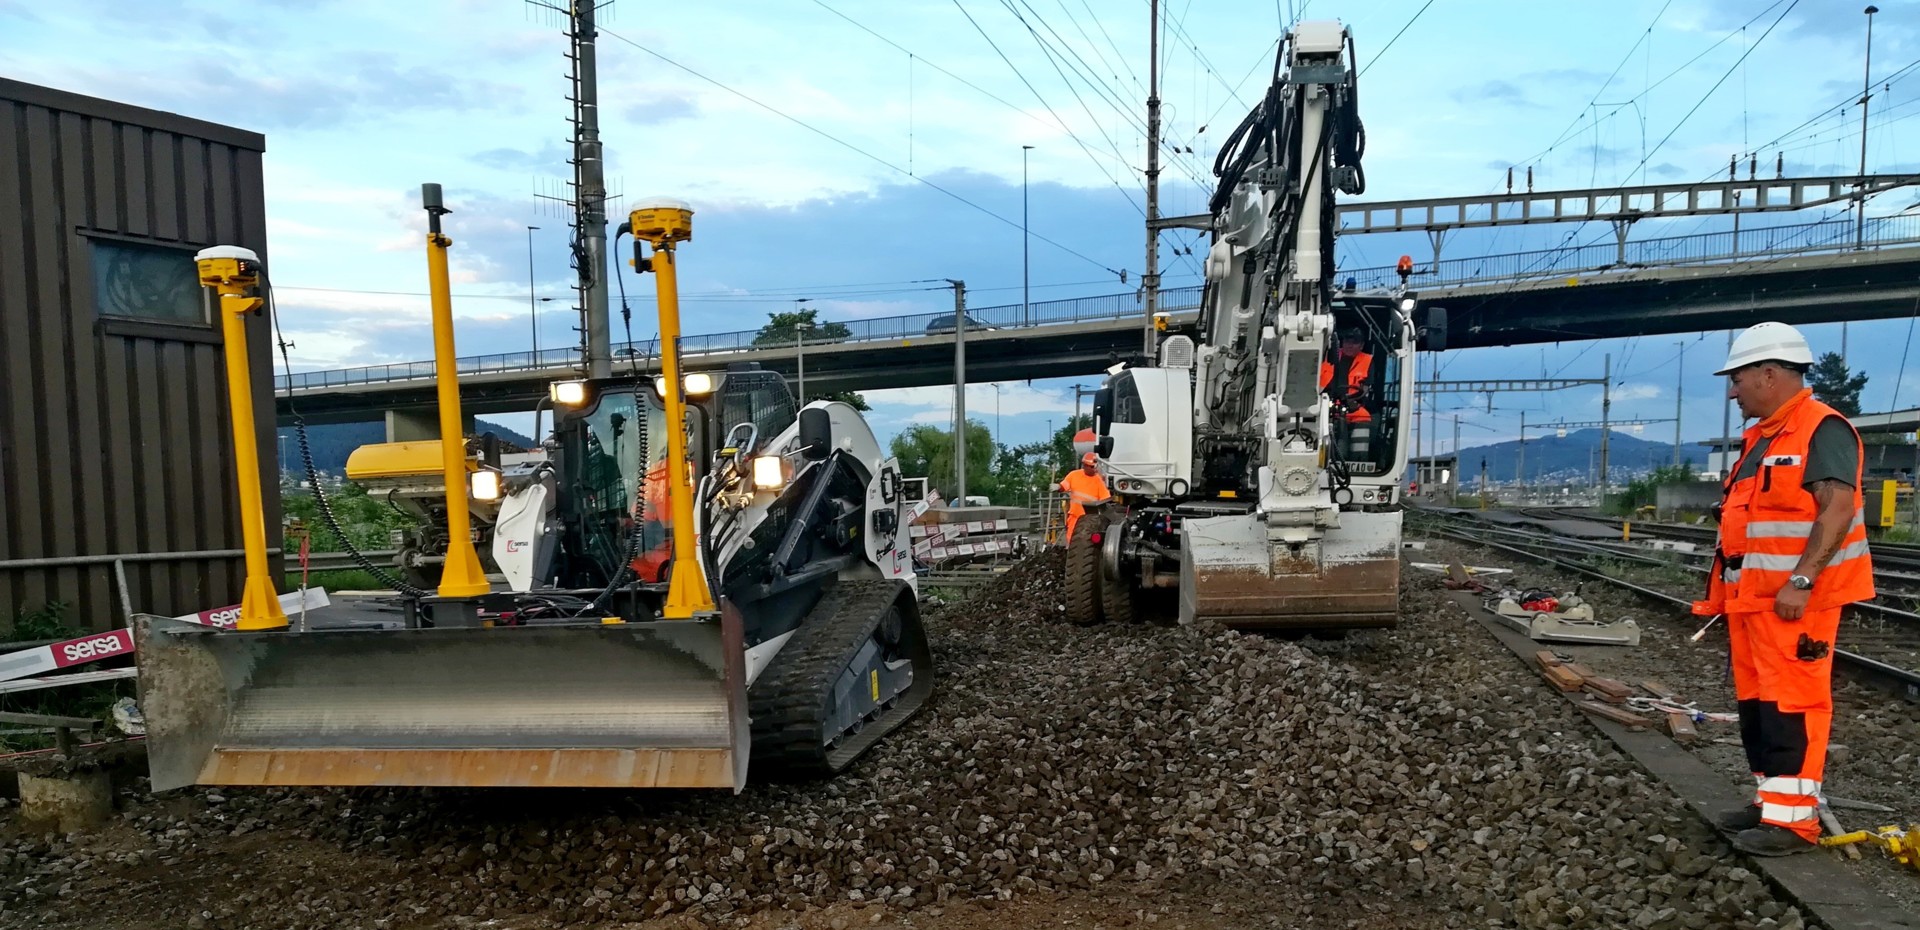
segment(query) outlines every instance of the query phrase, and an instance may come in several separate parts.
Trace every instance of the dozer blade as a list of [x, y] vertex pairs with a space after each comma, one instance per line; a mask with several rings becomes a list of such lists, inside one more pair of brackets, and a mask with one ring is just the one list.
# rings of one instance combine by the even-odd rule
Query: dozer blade
[[146, 722], [152, 785], [157, 791], [192, 784], [723, 788], [742, 789], [751, 742], [745, 704], [744, 659], [738, 620], [656, 622], [589, 626], [238, 633], [214, 631], [165, 618], [142, 616], [136, 622], [140, 701]]
[[1184, 624], [1206, 621], [1237, 629], [1329, 630], [1394, 626], [1398, 618], [1400, 513], [1342, 512], [1341, 525], [1298, 552], [1269, 546], [1265, 522], [1253, 515], [1192, 519], [1183, 522], [1179, 620]]

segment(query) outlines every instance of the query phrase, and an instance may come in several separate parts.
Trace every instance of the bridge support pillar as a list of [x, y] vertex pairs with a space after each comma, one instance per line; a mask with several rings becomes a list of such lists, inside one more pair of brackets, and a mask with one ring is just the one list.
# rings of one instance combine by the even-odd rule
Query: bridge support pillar
[[[384, 415], [386, 442], [432, 441], [440, 438], [437, 410], [430, 408], [387, 409]], [[475, 416], [463, 413], [462, 432], [471, 436], [475, 430]]]

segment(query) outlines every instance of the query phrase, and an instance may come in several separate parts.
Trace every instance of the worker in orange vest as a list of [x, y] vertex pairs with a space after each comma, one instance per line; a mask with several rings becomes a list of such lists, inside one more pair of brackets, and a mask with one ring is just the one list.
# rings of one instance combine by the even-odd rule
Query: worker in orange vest
[[1085, 505], [1104, 502], [1110, 499], [1109, 488], [1097, 469], [1098, 457], [1094, 452], [1087, 452], [1082, 459], [1082, 467], [1067, 474], [1058, 484], [1058, 488], [1068, 496], [1067, 539], [1069, 543], [1074, 537], [1075, 527], [1085, 512]]
[[1693, 604], [1695, 614], [1726, 616], [1742, 739], [1757, 786], [1753, 803], [1715, 817], [1737, 848], [1754, 855], [1779, 856], [1817, 848], [1822, 776], [1832, 716], [1831, 665], [1842, 607], [1876, 595], [1864, 524], [1861, 488], [1863, 449], [1857, 432], [1841, 413], [1813, 398], [1803, 379], [1814, 360], [1804, 336], [1788, 325], [1768, 321], [1738, 335], [1720, 375], [1729, 376], [1728, 396], [1757, 424], [1745, 430], [1742, 455], [1725, 480], [1719, 541], [1706, 599]]
[[1369, 423], [1372, 418], [1364, 404], [1371, 367], [1372, 355], [1364, 351], [1364, 336], [1359, 329], [1348, 329], [1340, 335], [1340, 348], [1333, 362], [1322, 361], [1320, 376], [1320, 388], [1326, 392], [1344, 368], [1345, 377], [1341, 381], [1345, 389], [1333, 395], [1337, 407], [1342, 410], [1348, 423]]

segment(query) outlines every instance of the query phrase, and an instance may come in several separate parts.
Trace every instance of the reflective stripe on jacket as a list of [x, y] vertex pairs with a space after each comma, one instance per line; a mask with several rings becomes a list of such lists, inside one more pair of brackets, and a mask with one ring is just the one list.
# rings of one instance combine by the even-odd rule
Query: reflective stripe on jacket
[[[1813, 433], [1825, 419], [1841, 415], [1803, 390], [1778, 411], [1744, 432], [1743, 454], [1725, 479], [1718, 553], [1706, 600], [1693, 603], [1693, 613], [1704, 615], [1769, 611], [1804, 553], [1820, 507], [1803, 483]], [[1864, 521], [1860, 474], [1857, 469], [1852, 481], [1853, 517], [1835, 554], [1816, 578], [1806, 610], [1824, 610], [1875, 597]], [[1753, 476], [1735, 481], [1758, 440], [1772, 437]]]

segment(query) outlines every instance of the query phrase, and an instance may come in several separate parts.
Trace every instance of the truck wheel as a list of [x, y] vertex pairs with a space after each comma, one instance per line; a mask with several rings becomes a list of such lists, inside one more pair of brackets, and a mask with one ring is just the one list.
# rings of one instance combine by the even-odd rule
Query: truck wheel
[[1101, 621], [1101, 588], [1100, 547], [1092, 542], [1092, 534], [1103, 528], [1103, 522], [1090, 514], [1081, 517], [1067, 546], [1064, 570], [1065, 612], [1068, 621], [1077, 625], [1090, 625]]

